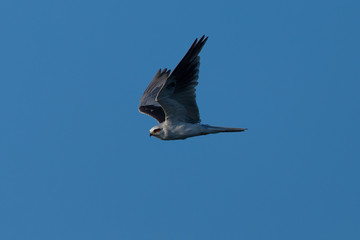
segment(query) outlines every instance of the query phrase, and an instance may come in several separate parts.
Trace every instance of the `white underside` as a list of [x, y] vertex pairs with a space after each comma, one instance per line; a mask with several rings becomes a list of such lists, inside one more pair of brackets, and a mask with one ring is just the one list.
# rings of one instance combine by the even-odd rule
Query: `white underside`
[[189, 137], [197, 136], [206, 134], [206, 129], [200, 124], [183, 123], [171, 124], [166, 122], [163, 126], [164, 136], [163, 135], [161, 139], [166, 140], [185, 139]]

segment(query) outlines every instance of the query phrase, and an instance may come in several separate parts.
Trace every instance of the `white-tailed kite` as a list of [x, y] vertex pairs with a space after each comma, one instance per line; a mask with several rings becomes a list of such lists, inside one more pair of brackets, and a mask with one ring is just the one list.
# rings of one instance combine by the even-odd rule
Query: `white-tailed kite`
[[236, 128], [218, 127], [202, 124], [200, 122], [199, 110], [196, 101], [195, 87], [198, 83], [198, 79], [200, 60], [199, 54], [208, 38], [203, 35], [200, 40], [196, 39], [186, 54], [171, 74], [171, 71], [166, 69], [158, 71], [153, 79], [145, 91], [140, 101], [139, 111], [143, 113], [151, 116], [156, 119], [160, 124], [150, 129], [150, 136], [154, 136], [163, 140], [168, 140], [185, 139], [189, 137], [211, 134], [222, 132], [241, 132], [247, 130], [246, 128]]

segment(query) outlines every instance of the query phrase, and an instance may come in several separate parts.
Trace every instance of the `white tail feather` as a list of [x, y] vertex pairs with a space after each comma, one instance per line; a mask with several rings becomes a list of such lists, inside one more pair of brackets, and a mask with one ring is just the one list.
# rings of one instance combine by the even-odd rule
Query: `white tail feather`
[[205, 130], [205, 134], [209, 134], [223, 132], [242, 132], [248, 129], [246, 128], [235, 128], [223, 127], [219, 127], [207, 125], [202, 125], [204, 126], [206, 131]]

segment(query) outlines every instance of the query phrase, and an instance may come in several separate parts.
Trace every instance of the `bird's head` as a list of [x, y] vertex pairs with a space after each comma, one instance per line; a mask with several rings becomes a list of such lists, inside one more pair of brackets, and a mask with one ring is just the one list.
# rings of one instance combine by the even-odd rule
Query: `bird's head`
[[153, 136], [158, 138], [162, 138], [164, 134], [163, 128], [159, 126], [156, 126], [150, 129], [150, 137]]

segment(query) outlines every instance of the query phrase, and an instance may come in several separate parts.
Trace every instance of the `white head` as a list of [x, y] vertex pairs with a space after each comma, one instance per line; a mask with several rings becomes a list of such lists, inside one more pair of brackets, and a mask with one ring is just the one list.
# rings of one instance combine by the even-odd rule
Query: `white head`
[[164, 132], [162, 126], [159, 124], [158, 126], [154, 126], [154, 127], [150, 129], [150, 137], [152, 136], [162, 139], [164, 138]]

